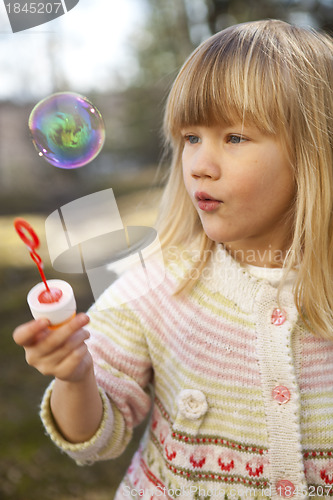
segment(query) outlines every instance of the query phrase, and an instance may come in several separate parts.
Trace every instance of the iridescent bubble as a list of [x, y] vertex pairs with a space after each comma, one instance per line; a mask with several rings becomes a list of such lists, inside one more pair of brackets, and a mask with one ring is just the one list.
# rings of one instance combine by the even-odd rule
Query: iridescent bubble
[[29, 126], [34, 144], [40, 156], [44, 157], [48, 162], [57, 167], [65, 169], [72, 169], [84, 166], [95, 158], [99, 153], [103, 146], [105, 138], [105, 129], [103, 119], [99, 111], [87, 98], [73, 92], [63, 92], [54, 94], [44, 99], [37, 104], [32, 111], [29, 118]]

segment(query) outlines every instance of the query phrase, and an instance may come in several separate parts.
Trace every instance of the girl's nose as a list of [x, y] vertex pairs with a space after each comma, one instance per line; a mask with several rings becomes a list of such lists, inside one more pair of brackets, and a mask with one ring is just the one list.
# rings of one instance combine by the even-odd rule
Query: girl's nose
[[202, 147], [196, 154], [191, 167], [191, 173], [192, 177], [197, 178], [208, 177], [214, 180], [218, 179], [221, 175], [221, 161], [220, 154], [215, 150]]

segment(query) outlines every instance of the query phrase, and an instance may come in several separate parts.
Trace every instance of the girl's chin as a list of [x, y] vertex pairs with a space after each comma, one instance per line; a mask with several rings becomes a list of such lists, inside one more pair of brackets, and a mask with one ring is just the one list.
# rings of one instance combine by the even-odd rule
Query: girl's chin
[[225, 243], [235, 241], [235, 240], [230, 233], [229, 235], [226, 231], [221, 231], [221, 229], [211, 227], [207, 225], [203, 225], [203, 229], [208, 238], [216, 242], [217, 243]]

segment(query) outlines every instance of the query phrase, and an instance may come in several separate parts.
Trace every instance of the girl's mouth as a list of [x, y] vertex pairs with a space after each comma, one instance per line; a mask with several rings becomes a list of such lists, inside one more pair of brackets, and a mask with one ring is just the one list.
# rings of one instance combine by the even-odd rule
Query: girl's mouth
[[222, 202], [222, 201], [216, 199], [212, 196], [205, 192], [195, 192], [195, 199], [196, 199], [198, 203], [198, 207], [202, 210], [208, 212], [216, 210]]

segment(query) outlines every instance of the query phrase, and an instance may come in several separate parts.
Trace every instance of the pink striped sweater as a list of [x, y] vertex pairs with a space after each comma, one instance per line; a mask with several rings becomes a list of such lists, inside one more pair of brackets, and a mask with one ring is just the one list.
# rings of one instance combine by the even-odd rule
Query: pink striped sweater
[[[55, 443], [81, 464], [117, 457], [122, 453], [132, 436], [132, 429], [151, 411], [149, 425], [139, 448], [116, 495], [117, 500], [136, 497], [152, 500], [171, 498], [240, 498], [320, 498], [333, 496], [333, 343], [317, 338], [308, 332], [298, 317], [290, 289], [282, 290], [280, 310], [277, 310], [277, 289], [266, 280], [254, 277], [219, 247], [191, 293], [186, 296], [172, 296], [175, 286], [183, 275], [186, 264], [175, 258], [168, 262], [165, 279], [159, 288], [142, 295], [142, 282], [134, 272], [124, 275], [106, 291], [89, 312], [91, 317], [89, 346], [94, 359], [96, 375], [104, 405], [104, 417], [99, 430], [89, 442], [78, 444], [67, 443], [54, 427], [49, 407], [50, 385], [43, 398], [41, 416], [47, 431]], [[142, 297], [130, 301], [132, 292]]]

